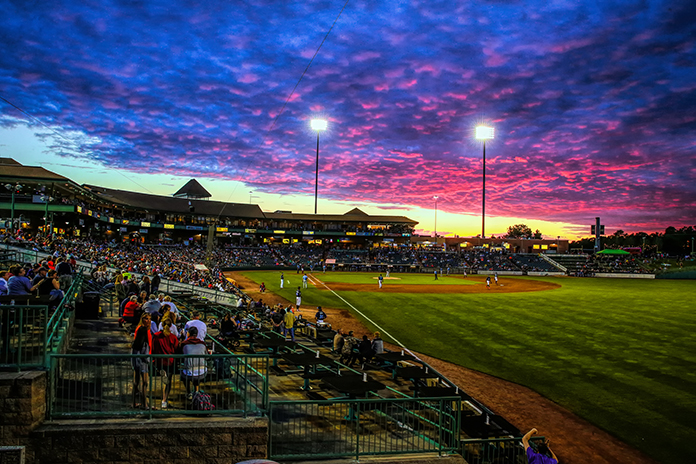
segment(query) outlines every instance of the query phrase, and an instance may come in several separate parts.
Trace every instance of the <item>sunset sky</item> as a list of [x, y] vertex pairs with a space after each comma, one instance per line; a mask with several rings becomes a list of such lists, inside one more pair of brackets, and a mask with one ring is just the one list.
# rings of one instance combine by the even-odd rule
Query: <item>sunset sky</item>
[[483, 122], [495, 128], [496, 139], [487, 143], [487, 235], [504, 233], [508, 225], [523, 222], [553, 238], [589, 235], [589, 226], [599, 215], [608, 231], [657, 231], [696, 223], [696, 7], [692, 1], [438, 1], [349, 1], [303, 77], [306, 68], [345, 4], [345, 0], [198, 2], [172, 0], [139, 2], [69, 0], [60, 2], [4, 2], [0, 25], [0, 156], [47, 168], [79, 182], [169, 195], [194, 176], [220, 201], [255, 202], [267, 211], [313, 212], [316, 138], [308, 122], [315, 117], [325, 117], [330, 123], [320, 140], [319, 213], [342, 213], [358, 205], [368, 213], [405, 215], [419, 221], [424, 234], [434, 231], [434, 195], [438, 196], [437, 232], [441, 234], [480, 234], [482, 147], [474, 138], [474, 126]]

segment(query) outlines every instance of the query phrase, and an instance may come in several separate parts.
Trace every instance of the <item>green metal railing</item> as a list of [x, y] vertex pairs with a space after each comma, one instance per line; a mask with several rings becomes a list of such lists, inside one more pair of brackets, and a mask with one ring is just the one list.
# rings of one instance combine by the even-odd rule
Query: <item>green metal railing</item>
[[[49, 356], [51, 361], [48, 418], [65, 418], [145, 415], [151, 418], [157, 415], [183, 415], [220, 414], [246, 416], [266, 413], [268, 401], [268, 356], [258, 355], [237, 356], [225, 354], [209, 355], [141, 355], [109, 354], [81, 355], [53, 354]], [[187, 361], [205, 369], [206, 373], [200, 380], [200, 389], [211, 397], [214, 410], [195, 410], [187, 393], [194, 391], [194, 385], [190, 378], [187, 392], [187, 377], [183, 375]], [[138, 362], [145, 365], [146, 376], [136, 376], [134, 367]], [[164, 392], [168, 388], [168, 406], [165, 410], [161, 408]], [[162, 363], [169, 359], [173, 361], [165, 377]], [[136, 386], [134, 380], [138, 377], [141, 383]]]
[[269, 405], [269, 458], [275, 459], [295, 460], [325, 458], [352, 457], [358, 460], [360, 456], [372, 455], [435, 452], [441, 455], [456, 452], [459, 448], [460, 425], [457, 413], [462, 404], [459, 397], [445, 398], [346, 399], [319, 401], [272, 401]]
[[66, 335], [70, 324], [70, 320], [73, 314], [69, 314], [74, 308], [75, 303], [82, 291], [83, 279], [82, 275], [78, 274], [73, 277], [71, 286], [65, 293], [64, 297], [59, 305], [53, 313], [47, 324], [46, 331], [46, 341], [43, 366], [49, 368], [49, 362], [48, 355], [51, 353], [59, 353], [63, 352], [68, 338]]
[[[77, 276], [56, 309], [52, 309], [47, 305], [6, 305], [0, 306], [0, 368], [18, 370], [48, 367], [48, 355], [52, 352], [59, 352], [63, 351], [70, 322], [70, 312], [79, 293], [82, 282], [81, 276]], [[18, 300], [25, 296], [17, 296]], [[34, 297], [30, 296], [30, 302]]]
[[0, 367], [20, 370], [25, 368], [43, 367], [46, 345], [48, 312], [48, 306], [42, 305], [9, 305], [0, 307]]
[[[522, 445], [522, 437], [512, 437], [508, 438], [482, 439], [469, 439], [461, 440], [461, 446], [460, 453], [467, 463], [472, 464], [487, 464], [491, 463], [502, 464], [524, 464], [527, 462], [524, 448]], [[529, 441], [534, 447], [536, 442], [544, 439], [544, 437], [534, 437]]]

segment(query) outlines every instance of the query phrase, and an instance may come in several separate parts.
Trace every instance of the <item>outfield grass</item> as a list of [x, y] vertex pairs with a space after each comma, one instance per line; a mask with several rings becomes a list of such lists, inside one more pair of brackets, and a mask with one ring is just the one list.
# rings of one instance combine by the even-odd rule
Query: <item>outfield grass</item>
[[[368, 292], [340, 292], [341, 296], [411, 349], [518, 383], [529, 387], [664, 463], [695, 463], [696, 457], [696, 380], [696, 315], [694, 309], [695, 281], [553, 278], [532, 278], [562, 284], [562, 288], [543, 292], [498, 294], [494, 291], [471, 294], [412, 294]], [[303, 305], [347, 308], [345, 304], [330, 293], [310, 288], [303, 291]], [[279, 291], [277, 282], [268, 288], [294, 301], [294, 289]], [[272, 281], [266, 272], [246, 274], [253, 280]], [[354, 278], [352, 274], [332, 273], [331, 278], [349, 282]], [[371, 329], [376, 328], [356, 314]]]

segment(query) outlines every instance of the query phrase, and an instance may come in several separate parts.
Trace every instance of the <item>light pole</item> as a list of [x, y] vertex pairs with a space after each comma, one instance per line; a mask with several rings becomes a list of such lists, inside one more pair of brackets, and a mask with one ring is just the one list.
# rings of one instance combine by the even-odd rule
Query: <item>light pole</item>
[[312, 119], [311, 122], [311, 128], [317, 132], [316, 162], [315, 179], [315, 205], [314, 214], [317, 215], [318, 184], [319, 157], [319, 136], [320, 132], [327, 129], [327, 121], [322, 119]]
[[481, 238], [484, 239], [485, 237], [485, 191], [486, 169], [486, 140], [493, 139], [494, 137], [494, 128], [486, 126], [477, 126], [475, 135], [477, 140], [483, 140], [483, 163], [482, 186], [482, 231]]
[[15, 194], [22, 190], [22, 186], [19, 184], [14, 185], [7, 183], [9, 184], [5, 184], [5, 188], [11, 191], [11, 224], [10, 228], [11, 234], [14, 234], [14, 223], [15, 201]]
[[435, 201], [435, 212], [434, 229], [436, 241], [437, 243], [437, 218], [438, 204], [437, 202], [439, 197], [436, 195], [432, 197]]
[[252, 202], [252, 197], [253, 191], [249, 191], [250, 198], [249, 200], [249, 204], [253, 203]]
[[48, 213], [49, 206], [49, 202], [53, 200], [53, 198], [49, 196], [45, 195], [42, 195], [41, 198], [45, 203], [45, 228], [46, 236], [49, 237], [52, 231], [49, 227], [49, 211]]

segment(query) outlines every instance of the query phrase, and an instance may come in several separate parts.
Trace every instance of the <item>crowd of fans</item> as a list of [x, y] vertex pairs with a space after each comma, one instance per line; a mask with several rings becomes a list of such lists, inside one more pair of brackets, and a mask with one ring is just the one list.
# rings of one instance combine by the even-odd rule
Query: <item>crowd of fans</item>
[[[383, 272], [390, 268], [395, 271], [448, 270], [470, 273], [479, 271], [498, 272], [506, 271], [521, 272], [552, 272], [557, 269], [539, 256], [510, 254], [502, 250], [475, 249], [450, 251], [398, 246], [366, 249], [313, 246], [306, 245], [242, 247], [228, 245], [215, 248], [209, 253], [205, 248], [194, 245], [148, 245], [128, 243], [102, 242], [87, 239], [73, 240], [44, 240], [39, 237], [31, 240], [19, 239], [12, 243], [42, 252], [88, 262], [95, 268], [103, 266], [148, 275], [150, 279], [159, 278], [232, 293], [239, 294], [239, 289], [223, 275], [222, 269], [237, 268], [267, 268], [271, 267], [296, 268], [300, 271], [331, 270], [375, 270], [377, 266], [383, 266], [378, 271]], [[578, 275], [592, 275], [597, 272], [640, 273], [648, 272], [640, 258], [632, 256], [593, 255], [576, 270]]]

